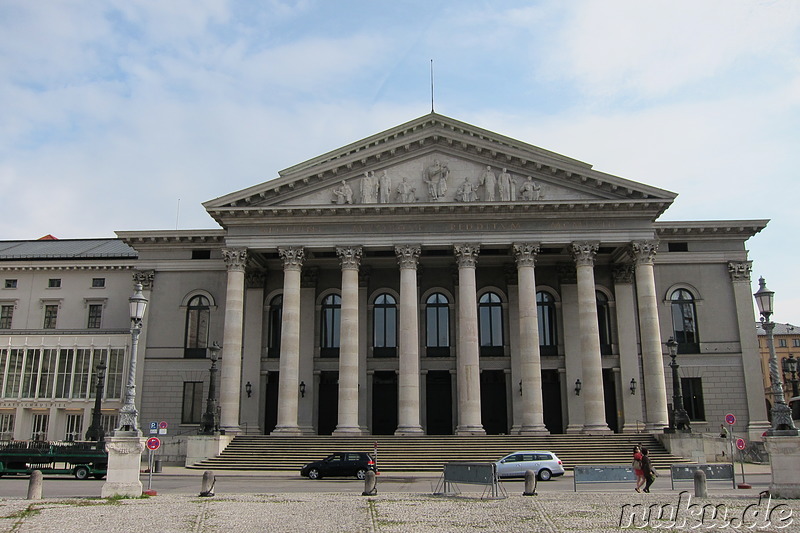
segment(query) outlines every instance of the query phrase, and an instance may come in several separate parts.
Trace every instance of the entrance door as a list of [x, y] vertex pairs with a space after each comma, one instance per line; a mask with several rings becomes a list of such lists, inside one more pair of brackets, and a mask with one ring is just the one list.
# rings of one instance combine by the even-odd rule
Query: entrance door
[[393, 371], [376, 371], [373, 375], [372, 400], [372, 434], [377, 435], [392, 435], [396, 431], [398, 422], [398, 375]]
[[426, 433], [429, 435], [453, 435], [452, 410], [452, 388], [451, 375], [449, 371], [429, 371], [426, 375]]
[[279, 372], [268, 372], [265, 399], [265, 434], [270, 434], [276, 427], [277, 423], [278, 401], [279, 377]]
[[318, 394], [318, 434], [323, 435], [331, 435], [336, 428], [338, 417], [338, 372], [334, 371], [324, 371], [320, 373], [320, 382]]
[[481, 421], [486, 434], [508, 434], [506, 377], [504, 370], [485, 370], [480, 373], [481, 401]]
[[542, 370], [543, 417], [545, 426], [551, 434], [560, 434], [564, 432], [559, 374], [557, 370]]
[[611, 369], [603, 369], [602, 373], [603, 379], [603, 383], [605, 410], [606, 421], [610, 429], [616, 433], [619, 433], [616, 393], [616, 388], [614, 374]]

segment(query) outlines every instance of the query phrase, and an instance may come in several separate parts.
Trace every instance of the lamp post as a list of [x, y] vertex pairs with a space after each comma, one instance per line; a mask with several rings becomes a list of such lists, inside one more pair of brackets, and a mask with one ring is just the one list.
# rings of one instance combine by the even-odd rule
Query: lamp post
[[203, 435], [212, 435], [219, 430], [218, 424], [217, 413], [216, 386], [216, 380], [218, 355], [221, 348], [219, 344], [215, 340], [210, 349], [211, 366], [210, 367], [210, 378], [207, 402], [206, 410], [202, 417], [201, 427], [199, 433]]
[[798, 363], [797, 359], [795, 359], [793, 354], [790, 354], [788, 358], [783, 359], [783, 371], [790, 374], [790, 380], [789, 380], [792, 385], [792, 397], [798, 396], [798, 382], [797, 375]]
[[769, 350], [769, 360], [770, 378], [773, 400], [771, 411], [772, 425], [766, 432], [768, 436], [797, 436], [799, 433], [793, 422], [790, 408], [786, 403], [781, 379], [779, 375], [777, 357], [775, 351], [773, 333], [775, 325], [770, 319], [773, 312], [774, 292], [767, 288], [763, 276], [759, 280], [759, 289], [754, 295], [761, 317], [762, 326], [767, 334], [767, 342]]
[[671, 336], [666, 344], [668, 348], [671, 361], [669, 365], [672, 371], [673, 399], [673, 415], [670, 424], [670, 431], [680, 430], [691, 432], [690, 420], [688, 414], [683, 406], [683, 401], [681, 391], [681, 386], [678, 374], [679, 365], [676, 361], [678, 343]]
[[102, 360], [96, 367], [97, 379], [95, 403], [92, 415], [92, 423], [86, 434], [86, 440], [92, 441], [103, 442], [105, 435], [101, 425], [101, 406], [104, 389], [104, 385], [106, 366]]
[[115, 431], [115, 436], [142, 436], [138, 426], [138, 412], [135, 406], [135, 398], [136, 394], [135, 387], [138, 343], [138, 339], [142, 329], [143, 318], [148, 301], [142, 293], [142, 283], [136, 283], [134, 294], [129, 298], [131, 325], [131, 353], [126, 390], [125, 402], [120, 411], [120, 426]]

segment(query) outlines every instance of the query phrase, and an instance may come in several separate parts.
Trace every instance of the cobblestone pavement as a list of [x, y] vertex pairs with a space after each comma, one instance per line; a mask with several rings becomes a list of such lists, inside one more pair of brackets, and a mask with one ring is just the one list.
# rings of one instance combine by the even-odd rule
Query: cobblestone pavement
[[139, 532], [286, 532], [303, 531], [326, 532], [399, 532], [513, 531], [550, 532], [573, 531], [604, 532], [643, 529], [792, 532], [800, 530], [800, 500], [759, 500], [759, 494], [719, 493], [704, 499], [694, 499], [689, 491], [651, 494], [588, 492], [542, 494], [528, 497], [513, 493], [504, 499], [480, 499], [480, 493], [464, 493], [456, 497], [416, 493], [382, 493], [367, 497], [353, 493], [238, 494], [204, 498], [186, 495], [163, 495], [147, 498], [113, 500], [88, 498], [31, 500], [19, 499], [0, 499], [0, 531], [41, 533], [70, 531]]

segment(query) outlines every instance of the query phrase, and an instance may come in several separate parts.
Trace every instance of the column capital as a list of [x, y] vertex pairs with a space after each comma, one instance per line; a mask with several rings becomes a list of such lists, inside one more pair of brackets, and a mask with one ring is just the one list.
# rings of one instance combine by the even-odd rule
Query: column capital
[[319, 268], [314, 266], [310, 267], [307, 267], [301, 271], [301, 288], [316, 288], [318, 280], [319, 274]]
[[466, 267], [473, 268], [476, 266], [477, 260], [480, 250], [480, 244], [474, 243], [461, 243], [459, 244], [454, 244], [454, 251], [456, 258], [457, 264], [459, 268]]
[[153, 288], [155, 272], [153, 269], [148, 271], [137, 271], [133, 273], [133, 281], [135, 286], [138, 283], [142, 285], [143, 290], [152, 290]]
[[540, 246], [539, 243], [514, 243], [512, 246], [518, 268], [526, 266], [535, 266], [537, 257], [540, 250]]
[[751, 280], [752, 261], [743, 261], [739, 262], [731, 261], [728, 264], [728, 270], [732, 282], [743, 281], [750, 282]]
[[290, 270], [301, 271], [304, 260], [304, 251], [303, 247], [279, 247], [278, 252], [283, 262], [284, 271]]
[[397, 245], [395, 248], [395, 253], [397, 257], [399, 265], [401, 269], [416, 269], [418, 265], [421, 252], [421, 245]]
[[634, 269], [632, 263], [622, 263], [614, 265], [613, 270], [613, 279], [615, 284], [628, 284], [633, 283], [634, 279]]
[[258, 289], [259, 288], [264, 288], [266, 283], [266, 271], [263, 269], [254, 270], [256, 269], [247, 269], [245, 273], [245, 284], [246, 288]]
[[239, 271], [244, 272], [246, 265], [248, 256], [248, 252], [246, 248], [223, 248], [221, 251], [226, 266], [229, 271]]
[[635, 241], [631, 243], [631, 254], [633, 257], [635, 265], [646, 264], [652, 265], [654, 262], [655, 256], [658, 250], [659, 244], [657, 240], [650, 240], [648, 241]]
[[362, 254], [362, 247], [358, 246], [351, 246], [347, 247], [337, 247], [336, 252], [340, 259], [341, 267], [344, 270], [349, 269], [358, 270], [361, 262]]
[[586, 241], [584, 242], [572, 242], [570, 251], [577, 266], [594, 266], [594, 261], [599, 248], [599, 243]]

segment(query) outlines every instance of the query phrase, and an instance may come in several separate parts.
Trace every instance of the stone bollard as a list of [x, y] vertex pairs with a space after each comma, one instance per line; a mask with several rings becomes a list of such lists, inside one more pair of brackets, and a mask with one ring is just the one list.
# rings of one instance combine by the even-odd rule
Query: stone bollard
[[363, 493], [362, 491], [362, 496], [372, 496], [377, 494], [377, 480], [375, 472], [370, 470], [366, 472], [365, 481], [365, 488]]
[[205, 471], [203, 475], [202, 488], [199, 497], [210, 497], [214, 496], [213, 488], [216, 480], [214, 476], [212, 471]]
[[695, 497], [700, 497], [704, 498], [707, 497], [707, 480], [706, 471], [698, 469], [694, 473], [694, 483]]
[[525, 486], [523, 496], [533, 496], [537, 495], [536, 490], [537, 482], [537, 478], [536, 473], [532, 470], [526, 470], [525, 475]]
[[42, 494], [43, 476], [41, 470], [35, 470], [31, 473], [30, 477], [27, 495], [27, 500], [37, 500], [42, 499]]

